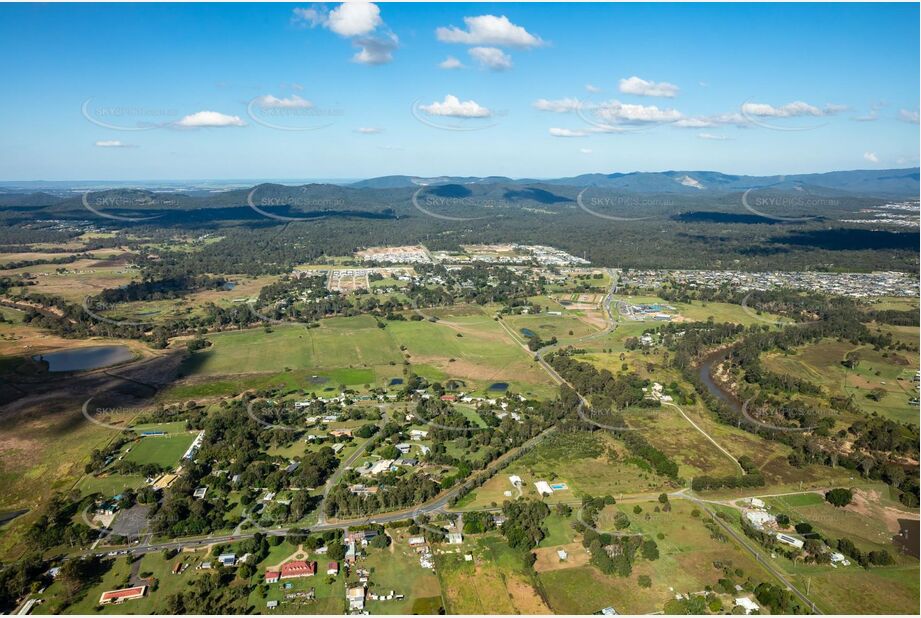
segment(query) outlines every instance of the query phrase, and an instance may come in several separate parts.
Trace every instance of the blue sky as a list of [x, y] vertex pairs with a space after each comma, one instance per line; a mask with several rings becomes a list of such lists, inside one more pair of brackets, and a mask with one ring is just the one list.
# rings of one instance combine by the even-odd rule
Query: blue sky
[[0, 180], [104, 179], [359, 178], [391, 174], [550, 177], [590, 172], [685, 169], [764, 174], [918, 166], [919, 152], [919, 9], [917, 4], [762, 4], [740, 5], [674, 4], [379, 4], [349, 7], [305, 3], [281, 5], [224, 4], [146, 5], [0, 5], [0, 77], [5, 89], [0, 101]]

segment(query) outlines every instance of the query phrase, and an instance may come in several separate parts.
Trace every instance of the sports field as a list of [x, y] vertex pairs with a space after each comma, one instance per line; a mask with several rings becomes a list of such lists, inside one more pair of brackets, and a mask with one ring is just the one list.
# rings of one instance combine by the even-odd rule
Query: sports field
[[142, 438], [139, 442], [132, 444], [128, 453], [124, 456], [124, 460], [142, 464], [156, 464], [166, 468], [171, 468], [177, 465], [180, 459], [195, 439], [196, 433], [179, 433], [166, 436], [151, 436]]

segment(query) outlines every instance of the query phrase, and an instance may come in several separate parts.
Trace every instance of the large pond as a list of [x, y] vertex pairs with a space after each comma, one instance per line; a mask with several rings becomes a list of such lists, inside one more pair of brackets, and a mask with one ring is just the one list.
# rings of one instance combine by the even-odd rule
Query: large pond
[[122, 345], [111, 345], [109, 346], [99, 346], [85, 347], [63, 350], [33, 356], [33, 360], [47, 363], [49, 372], [66, 372], [90, 370], [113, 365], [131, 360], [135, 357], [129, 347]]

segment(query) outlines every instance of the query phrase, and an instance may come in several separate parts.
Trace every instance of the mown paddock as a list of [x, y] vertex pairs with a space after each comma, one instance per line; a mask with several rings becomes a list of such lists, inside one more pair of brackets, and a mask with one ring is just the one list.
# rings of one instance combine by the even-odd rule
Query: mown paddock
[[[436, 553], [436, 570], [440, 580], [447, 613], [452, 614], [547, 614], [551, 613], [532, 583], [530, 577], [523, 569], [523, 555], [509, 548], [503, 538], [493, 533], [468, 537], [456, 553]], [[469, 562], [464, 559], [464, 554], [471, 554], [475, 559]]]
[[327, 386], [386, 385], [392, 377], [401, 377], [404, 358], [401, 347], [405, 349], [412, 367], [419, 367], [420, 376], [428, 374], [435, 379], [457, 378], [471, 381], [476, 388], [484, 389], [493, 382], [508, 382], [514, 390], [542, 397], [552, 395], [553, 382], [518, 344], [512, 341], [498, 324], [482, 312], [458, 317], [450, 324], [440, 324], [427, 321], [390, 321], [382, 330], [370, 316], [322, 320], [319, 328], [308, 329], [298, 325], [283, 325], [265, 329], [253, 329], [210, 335], [213, 346], [195, 353], [183, 368], [184, 374], [197, 379], [201, 376], [221, 376], [220, 382], [236, 382], [226, 376], [253, 373], [296, 373], [329, 377]]

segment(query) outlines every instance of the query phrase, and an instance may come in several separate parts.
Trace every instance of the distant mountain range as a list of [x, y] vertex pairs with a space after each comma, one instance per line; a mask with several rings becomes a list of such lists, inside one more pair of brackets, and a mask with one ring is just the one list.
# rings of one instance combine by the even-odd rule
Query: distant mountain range
[[474, 177], [439, 176], [435, 177], [399, 176], [386, 176], [364, 180], [348, 185], [355, 188], [392, 189], [451, 184], [458, 185], [542, 185], [580, 187], [597, 187], [629, 193], [648, 194], [721, 194], [768, 188], [781, 192], [807, 190], [812, 193], [847, 195], [866, 197], [919, 197], [919, 168], [900, 169], [839, 171], [823, 173], [769, 176], [732, 175], [711, 171], [678, 171], [589, 174], [553, 179], [514, 179], [500, 176]]

